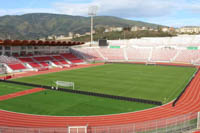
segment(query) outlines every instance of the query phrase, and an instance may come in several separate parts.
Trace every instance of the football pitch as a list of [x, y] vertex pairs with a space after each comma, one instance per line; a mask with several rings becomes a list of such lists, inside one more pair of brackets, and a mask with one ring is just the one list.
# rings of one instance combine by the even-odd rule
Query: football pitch
[[[78, 90], [94, 92], [113, 95], [152, 100], [160, 101], [164, 103], [169, 102], [176, 98], [181, 92], [190, 80], [192, 76], [195, 72], [197, 68], [186, 67], [164, 66], [145, 65], [125, 64], [108, 64], [100, 66], [91, 67], [53, 73], [34, 76], [15, 79], [13, 80], [17, 81], [44, 85], [55, 86], [55, 81], [60, 81], [75, 82], [75, 89]], [[135, 111], [141, 110], [153, 107], [156, 105], [145, 104], [133, 102], [123, 101], [113, 99], [103, 98], [92, 96], [87, 96], [83, 95], [49, 90], [44, 91], [11, 99], [0, 102], [0, 109], [26, 113], [46, 115], [80, 116], [86, 115], [99, 115], [112, 114]], [[0, 85], [0, 93], [2, 90], [2, 82]], [[12, 83], [13, 90], [16, 88]], [[22, 86], [22, 89], [29, 89]]]

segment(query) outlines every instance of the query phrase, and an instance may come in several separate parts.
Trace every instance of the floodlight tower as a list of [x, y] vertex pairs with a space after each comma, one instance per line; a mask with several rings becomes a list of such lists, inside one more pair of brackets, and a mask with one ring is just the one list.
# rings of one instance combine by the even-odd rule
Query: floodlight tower
[[91, 39], [90, 46], [92, 46], [93, 40], [93, 17], [96, 16], [96, 11], [97, 13], [98, 7], [96, 6], [90, 6], [88, 11], [88, 15], [91, 16]]

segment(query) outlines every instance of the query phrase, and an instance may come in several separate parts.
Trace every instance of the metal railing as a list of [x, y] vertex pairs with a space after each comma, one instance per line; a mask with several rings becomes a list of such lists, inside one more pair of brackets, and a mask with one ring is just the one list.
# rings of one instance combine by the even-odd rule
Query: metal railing
[[[88, 125], [87, 128], [87, 133], [180, 133], [198, 129], [200, 125], [198, 122], [200, 117], [198, 113], [190, 113], [188, 114], [180, 115], [173, 117], [168, 118], [142, 122], [129, 124], [120, 125], [106, 126], [93, 126], [95, 127]], [[68, 128], [66, 124], [66, 128], [57, 128], [59, 127], [53, 128], [31, 128], [13, 127], [1, 127], [0, 125], [0, 133], [68, 133]], [[86, 133], [85, 131], [79, 130], [78, 129], [69, 133]]]

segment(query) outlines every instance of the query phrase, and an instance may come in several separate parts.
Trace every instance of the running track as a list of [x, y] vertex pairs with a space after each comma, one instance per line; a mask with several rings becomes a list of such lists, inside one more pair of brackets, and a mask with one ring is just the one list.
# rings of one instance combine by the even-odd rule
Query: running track
[[100, 126], [117, 125], [134, 123], [160, 119], [172, 117], [179, 115], [186, 114], [192, 112], [196, 112], [200, 111], [200, 71], [198, 71], [198, 72], [187, 89], [178, 102], [177, 101], [176, 107], [172, 107], [172, 103], [155, 108], [147, 110], [136, 112], [122, 114], [110, 115], [100, 116], [78, 117], [68, 117], [48, 116], [44, 116], [25, 114], [18, 113], [5, 111], [4, 110], [0, 110], [0, 126], [24, 127], [65, 127], [69, 125], [72, 126], [89, 125], [90, 127], [95, 126]]

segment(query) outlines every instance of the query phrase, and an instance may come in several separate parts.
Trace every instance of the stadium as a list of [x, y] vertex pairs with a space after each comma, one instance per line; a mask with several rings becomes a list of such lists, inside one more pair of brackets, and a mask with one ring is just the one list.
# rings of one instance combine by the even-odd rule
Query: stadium
[[192, 36], [163, 37], [155, 38], [146, 38], [126, 40], [113, 40], [103, 41], [103, 47], [100, 42], [92, 46], [79, 42], [66, 42], [56, 41], [0, 40], [0, 71], [1, 75], [0, 112], [0, 133], [170, 133], [193, 132], [199, 130], [200, 90], [200, 74], [199, 70], [200, 60], [200, 35], [194, 35]]

